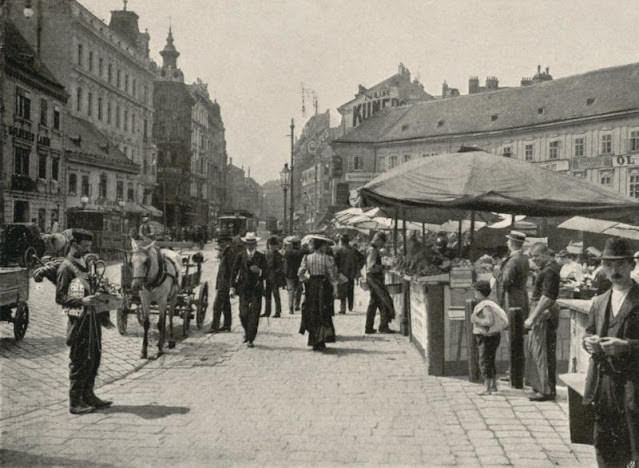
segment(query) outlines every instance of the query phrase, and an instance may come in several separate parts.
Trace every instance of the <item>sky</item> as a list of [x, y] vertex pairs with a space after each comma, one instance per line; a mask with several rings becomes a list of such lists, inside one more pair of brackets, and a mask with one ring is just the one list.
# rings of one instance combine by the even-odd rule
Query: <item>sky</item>
[[[369, 87], [396, 73], [399, 63], [403, 63], [431, 94], [440, 95], [443, 80], [466, 95], [469, 76], [479, 76], [482, 86], [486, 76], [498, 76], [500, 86], [517, 86], [522, 76], [533, 76], [539, 63], [557, 78], [606, 67], [639, 61], [639, 11], [636, 1], [592, 0], [444, 0], [129, 0], [128, 9], [137, 12], [141, 31], [147, 28], [151, 36], [151, 56], [161, 65], [159, 51], [164, 47], [170, 20], [177, 49], [181, 54], [178, 61], [188, 83], [200, 78], [207, 82], [211, 96], [220, 104], [226, 132], [227, 153], [235, 165], [250, 169], [251, 176], [260, 183], [277, 178], [284, 163], [290, 160], [289, 125], [294, 117], [297, 136], [313, 111], [311, 98], [306, 99], [306, 116], [302, 115], [301, 82], [318, 96], [319, 112], [330, 110], [333, 126], [339, 123], [338, 107], [352, 99], [360, 84]], [[122, 8], [122, 0], [79, 0], [108, 24], [111, 10]]]

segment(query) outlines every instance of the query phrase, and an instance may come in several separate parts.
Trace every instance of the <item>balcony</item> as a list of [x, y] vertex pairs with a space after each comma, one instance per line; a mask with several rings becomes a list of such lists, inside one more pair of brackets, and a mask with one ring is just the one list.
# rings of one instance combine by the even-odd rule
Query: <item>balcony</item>
[[13, 174], [11, 180], [11, 190], [29, 192], [34, 192], [36, 189], [36, 184], [34, 180], [28, 176], [23, 175]]

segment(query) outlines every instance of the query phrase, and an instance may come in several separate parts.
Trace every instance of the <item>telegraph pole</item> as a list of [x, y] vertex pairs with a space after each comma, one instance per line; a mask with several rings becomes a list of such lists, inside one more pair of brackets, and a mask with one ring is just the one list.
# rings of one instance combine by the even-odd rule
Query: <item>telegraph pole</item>
[[294, 120], [292, 117], [290, 127], [291, 149], [290, 174], [290, 211], [289, 228], [290, 234], [293, 234], [294, 228], [294, 130], [295, 126], [294, 124]]

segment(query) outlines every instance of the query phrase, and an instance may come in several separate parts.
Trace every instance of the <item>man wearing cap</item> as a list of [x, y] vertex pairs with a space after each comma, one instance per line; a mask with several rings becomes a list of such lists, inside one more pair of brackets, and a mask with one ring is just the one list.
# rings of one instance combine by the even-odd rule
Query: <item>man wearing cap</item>
[[236, 257], [232, 271], [231, 278], [232, 289], [231, 296], [237, 292], [239, 299], [239, 307], [240, 319], [245, 332], [244, 341], [251, 349], [258, 330], [263, 290], [263, 282], [266, 272], [266, 263], [264, 254], [256, 250], [258, 239], [254, 232], [248, 232], [245, 236], [241, 238], [245, 245], [245, 249]]
[[[231, 243], [231, 236], [222, 235], [218, 239], [219, 259], [220, 261], [217, 273], [216, 282], [216, 296], [213, 305], [213, 318], [208, 333], [217, 333], [231, 330], [232, 316], [230, 299], [231, 277], [235, 255]], [[220, 318], [223, 313], [223, 323], [220, 328]]]
[[500, 283], [501, 287], [500, 304], [507, 312], [509, 308], [518, 307], [522, 309], [523, 316], [526, 317], [529, 309], [528, 303], [527, 284], [529, 269], [529, 260], [527, 256], [523, 254], [522, 248], [526, 238], [526, 234], [518, 231], [511, 231], [507, 237], [507, 243], [510, 254], [502, 263], [500, 271]]
[[384, 246], [386, 242], [386, 235], [382, 232], [377, 232], [368, 248], [366, 258], [367, 276], [366, 280], [370, 293], [370, 298], [366, 316], [365, 331], [366, 334], [372, 334], [376, 333], [374, 326], [376, 311], [379, 307], [380, 312], [379, 333], [394, 333], [394, 330], [389, 328], [389, 324], [395, 317], [394, 305], [386, 287], [384, 281], [384, 267], [381, 260], [381, 250]]
[[56, 302], [63, 307], [68, 318], [66, 343], [70, 348], [70, 358], [69, 371], [70, 387], [69, 391], [70, 409], [71, 414], [82, 414], [90, 412], [96, 409], [110, 406], [112, 402], [99, 399], [94, 393], [94, 385], [100, 363], [101, 351], [101, 330], [91, 306], [96, 306], [98, 299], [96, 295], [90, 295], [90, 289], [88, 279], [88, 267], [84, 257], [91, 249], [93, 236], [90, 232], [82, 229], [73, 229], [69, 253], [58, 269], [56, 285]]
[[361, 266], [359, 258], [356, 251], [349, 245], [350, 239], [347, 234], [341, 234], [338, 246], [334, 248], [334, 258], [338, 272], [346, 277], [347, 281], [341, 283], [338, 287], [337, 296], [340, 300], [340, 314], [346, 314], [346, 304], [348, 301], [348, 310], [352, 313], [354, 300], [354, 280], [360, 276], [360, 270]]
[[559, 321], [559, 309], [556, 303], [560, 286], [560, 267], [556, 262], [547, 246], [543, 243], [537, 243], [532, 246], [530, 253], [533, 261], [540, 270], [535, 282], [532, 298], [531, 312], [523, 325], [530, 330], [528, 334], [528, 354], [533, 362], [528, 363], [534, 394], [528, 398], [532, 401], [546, 401], [555, 399], [556, 375], [556, 333]]
[[302, 287], [297, 274], [304, 255], [301, 249], [301, 240], [296, 236], [292, 236], [285, 239], [284, 268], [284, 272], [286, 281], [288, 296], [289, 313], [294, 315], [294, 310], [300, 311], [300, 307], [302, 292]]
[[155, 239], [155, 234], [152, 226], [150, 225], [149, 216], [145, 214], [142, 217], [142, 223], [139, 227], [138, 232], [138, 238], [147, 241], [151, 241]]
[[606, 242], [601, 258], [606, 272], [612, 283], [611, 289], [593, 298], [582, 346], [591, 356], [587, 374], [583, 401], [585, 405], [592, 405], [594, 416], [594, 445], [599, 466], [614, 467], [638, 466], [639, 459], [639, 285], [633, 282], [630, 275], [633, 267], [633, 253], [624, 239], [610, 238]]

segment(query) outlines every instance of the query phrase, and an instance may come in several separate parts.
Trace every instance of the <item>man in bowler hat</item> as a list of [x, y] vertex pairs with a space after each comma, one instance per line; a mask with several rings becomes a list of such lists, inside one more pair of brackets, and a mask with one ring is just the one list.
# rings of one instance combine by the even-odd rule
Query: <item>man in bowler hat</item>
[[[213, 318], [208, 333], [217, 333], [231, 330], [232, 317], [230, 300], [231, 278], [232, 271], [235, 254], [231, 245], [231, 237], [226, 235], [221, 235], [217, 240], [219, 248], [219, 256], [220, 262], [217, 273], [216, 282], [216, 296], [213, 305]], [[223, 313], [223, 323], [220, 328], [220, 319]]]
[[604, 293], [593, 298], [583, 343], [584, 349], [591, 355], [586, 379], [583, 403], [593, 407], [594, 417], [594, 442], [598, 465], [602, 467], [622, 467], [639, 466], [639, 287], [631, 278], [630, 274], [633, 268], [633, 253], [625, 240], [620, 238], [607, 239], [601, 258], [604, 269], [613, 286]]

